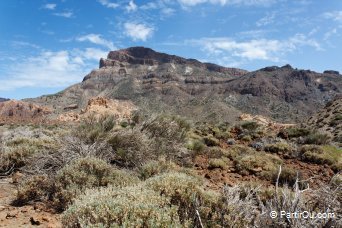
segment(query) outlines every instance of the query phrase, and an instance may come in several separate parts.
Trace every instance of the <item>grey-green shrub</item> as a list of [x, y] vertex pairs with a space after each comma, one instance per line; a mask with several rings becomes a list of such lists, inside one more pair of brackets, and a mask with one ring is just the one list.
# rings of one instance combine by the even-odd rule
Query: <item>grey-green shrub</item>
[[65, 227], [182, 227], [177, 213], [178, 207], [170, 204], [169, 199], [152, 190], [145, 188], [141, 185], [131, 187], [117, 188], [111, 187], [107, 188], [87, 190], [84, 195], [82, 195], [76, 199], [74, 203], [65, 211], [62, 217], [62, 222]]

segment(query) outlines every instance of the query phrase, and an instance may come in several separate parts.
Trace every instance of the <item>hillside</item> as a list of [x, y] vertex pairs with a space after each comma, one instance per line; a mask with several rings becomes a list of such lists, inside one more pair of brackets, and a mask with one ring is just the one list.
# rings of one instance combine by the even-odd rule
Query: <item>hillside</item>
[[327, 104], [324, 108], [318, 111], [313, 117], [309, 118], [308, 122], [309, 126], [315, 129], [328, 133], [334, 141], [342, 145], [342, 96], [338, 96], [329, 102]]
[[211, 120], [232, 121], [242, 113], [257, 114], [270, 117], [276, 120], [286, 122], [300, 121], [313, 114], [316, 109], [323, 106], [337, 94], [341, 94], [342, 82], [342, 76], [337, 73], [326, 72], [322, 74], [307, 70], [294, 69], [288, 65], [281, 67], [268, 67], [253, 72], [249, 72], [239, 69], [222, 67], [214, 64], [204, 63], [191, 59], [186, 59], [176, 56], [156, 52], [151, 49], [142, 47], [135, 47], [109, 52], [107, 59], [100, 59], [100, 68], [85, 76], [83, 81], [58, 93], [28, 100], [46, 106], [50, 106], [56, 114], [63, 112], [65, 107], [75, 105], [80, 109], [85, 106], [91, 97], [100, 96], [122, 100], [130, 100], [142, 110], [148, 112], [168, 112], [191, 117], [200, 120]]

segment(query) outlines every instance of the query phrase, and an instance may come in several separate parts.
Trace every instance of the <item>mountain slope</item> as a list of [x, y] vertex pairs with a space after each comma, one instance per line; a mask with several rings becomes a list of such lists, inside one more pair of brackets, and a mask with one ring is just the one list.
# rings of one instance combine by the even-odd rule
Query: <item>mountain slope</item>
[[342, 146], [342, 96], [337, 96], [336, 98], [329, 102], [327, 104], [324, 108], [320, 110], [312, 117], [308, 120], [308, 122], [309, 126], [315, 129], [326, 132], [331, 135], [333, 140], [336, 142], [340, 143]]
[[56, 113], [63, 112], [64, 108], [74, 104], [80, 108], [84, 107], [90, 98], [96, 96], [101, 96], [114, 99], [131, 100], [143, 111], [150, 112], [169, 112], [194, 118], [195, 120], [232, 121], [243, 112], [267, 116], [279, 121], [293, 122], [302, 120], [313, 114], [316, 109], [323, 106], [336, 95], [341, 93], [342, 83], [342, 76], [336, 73], [326, 72], [322, 74], [306, 70], [297, 70], [288, 65], [281, 67], [268, 67], [253, 72], [249, 72], [239, 69], [222, 67], [214, 64], [202, 63], [196, 60], [183, 58], [156, 52], [148, 48], [134, 47], [110, 52], [107, 59], [100, 59], [100, 68], [89, 73], [82, 82], [53, 95], [45, 96], [30, 100], [53, 108]]

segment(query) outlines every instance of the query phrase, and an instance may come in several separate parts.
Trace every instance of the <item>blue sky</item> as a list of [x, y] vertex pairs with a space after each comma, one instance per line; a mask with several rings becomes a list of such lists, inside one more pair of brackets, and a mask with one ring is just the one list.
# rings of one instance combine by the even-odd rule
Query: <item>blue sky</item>
[[342, 70], [342, 0], [169, 0], [145, 1], [121, 0], [0, 0], [0, 97], [19, 99], [57, 92], [73, 84], [81, 81], [83, 77], [93, 69], [98, 68], [99, 57], [106, 57], [108, 51], [135, 46], [146, 46], [159, 51], [227, 66], [253, 70], [272, 65], [280, 66], [288, 63], [300, 69], [309, 69], [321, 72], [327, 69]]

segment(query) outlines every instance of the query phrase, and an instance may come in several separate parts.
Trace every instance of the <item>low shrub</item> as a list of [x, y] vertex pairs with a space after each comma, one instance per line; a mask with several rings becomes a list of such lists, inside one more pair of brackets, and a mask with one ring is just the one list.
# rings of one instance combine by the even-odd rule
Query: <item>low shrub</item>
[[131, 131], [123, 130], [118, 132], [117, 132], [109, 137], [107, 141], [108, 145], [111, 147], [113, 156], [113, 161], [118, 165], [122, 167], [129, 167], [127, 168], [139, 167], [147, 161], [156, 159], [162, 155], [162, 151], [156, 150], [151, 146], [152, 142], [144, 134], [137, 130]]
[[[62, 223], [64, 227], [181, 227], [180, 219], [177, 214], [178, 207], [170, 204], [169, 199], [152, 190], [143, 187], [138, 185], [133, 187], [117, 188], [110, 187], [101, 189], [87, 190], [84, 194], [77, 198], [73, 204], [62, 214]], [[182, 224], [186, 224], [185, 220]]]
[[208, 168], [211, 169], [219, 168], [222, 169], [222, 170], [227, 168], [227, 164], [225, 160], [223, 159], [225, 158], [218, 159], [220, 158], [213, 158], [209, 160], [208, 164]]
[[178, 213], [180, 220], [183, 224], [187, 221], [192, 221], [192, 227], [199, 226], [198, 216], [196, 213], [196, 209], [201, 216], [203, 224], [209, 223], [213, 220], [214, 207], [216, 206], [220, 195], [215, 192], [210, 191], [206, 191], [202, 188], [203, 182], [199, 177], [190, 176], [183, 173], [171, 172], [173, 173], [167, 173], [148, 179], [145, 183], [146, 187], [152, 189], [163, 196], [170, 198], [170, 202], [174, 205], [178, 206]]
[[308, 129], [304, 128], [298, 128], [292, 127], [290, 128], [283, 129], [279, 132], [278, 136], [285, 139], [290, 138], [290, 139], [293, 138], [303, 137], [306, 136], [312, 132]]
[[282, 163], [282, 160], [276, 155], [268, 154], [263, 152], [260, 152], [256, 153], [240, 157], [239, 159], [234, 160], [235, 164], [235, 166], [238, 172], [244, 175], [253, 174], [258, 176], [263, 177], [269, 180], [272, 180], [274, 174]]
[[217, 146], [221, 145], [220, 144], [219, 140], [212, 136], [208, 136], [203, 138], [205, 144], [210, 147]]
[[17, 205], [22, 205], [32, 201], [41, 201], [50, 200], [52, 196], [52, 194], [54, 190], [52, 181], [46, 176], [41, 175], [37, 175], [30, 178], [26, 180], [22, 183], [19, 185], [17, 195], [15, 201], [14, 199], [14, 204]]
[[324, 145], [329, 143], [331, 139], [329, 135], [324, 133], [314, 132], [312, 133], [311, 133], [304, 138], [304, 143], [307, 144]]
[[289, 144], [284, 142], [279, 142], [281, 143], [270, 144], [265, 146], [265, 151], [272, 152], [270, 153], [275, 153], [279, 155], [284, 156], [291, 158], [296, 157], [296, 152]]
[[166, 172], [177, 169], [177, 165], [174, 163], [163, 158], [162, 158], [158, 160], [153, 160], [146, 163], [139, 168], [139, 177], [144, 180], [148, 179], [149, 178], [160, 174]]
[[257, 129], [260, 125], [257, 122], [253, 121], [247, 121], [245, 122], [244, 122], [240, 125], [241, 127], [242, 128], [249, 131], [249, 132], [253, 132], [257, 130]]
[[112, 186], [121, 187], [135, 184], [139, 182], [138, 178], [130, 174], [128, 171], [118, 170], [113, 167], [104, 161], [96, 158], [87, 157], [76, 160], [70, 164], [61, 169], [53, 179], [46, 176], [34, 176], [30, 179], [19, 186], [18, 194], [16, 202], [24, 204], [34, 200], [51, 200], [54, 207], [59, 210], [64, 210], [72, 201], [76, 196], [84, 192], [86, 189], [91, 188], [111, 185]]
[[300, 148], [300, 150], [301, 156], [304, 161], [306, 161], [318, 164], [323, 164], [334, 165], [336, 166], [341, 165], [342, 153], [342, 149], [330, 145], [322, 146], [305, 145]]
[[74, 132], [73, 134], [83, 140], [87, 143], [94, 143], [99, 140], [103, 140], [108, 132], [112, 130], [116, 124], [116, 120], [114, 116], [108, 115], [103, 115], [99, 117], [94, 117], [96, 116], [92, 115], [85, 119], [84, 119]]

